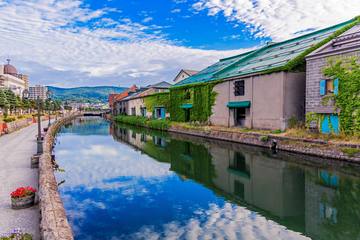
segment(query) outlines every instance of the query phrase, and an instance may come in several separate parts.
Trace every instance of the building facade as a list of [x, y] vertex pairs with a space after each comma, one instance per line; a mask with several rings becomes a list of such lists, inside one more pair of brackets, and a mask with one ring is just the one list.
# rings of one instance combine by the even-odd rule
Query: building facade
[[[307, 52], [324, 44], [337, 37], [349, 27], [360, 20], [356, 18], [346, 22], [278, 43], [268, 43], [263, 47], [253, 51], [223, 59], [192, 76], [176, 84], [170, 93], [171, 99], [181, 100], [175, 96], [184, 91], [191, 91], [190, 98], [183, 94], [182, 104], [177, 103], [178, 107], [171, 115], [172, 120], [179, 121], [204, 121], [204, 116], [199, 117], [199, 111], [208, 111], [208, 124], [230, 127], [236, 126], [250, 128], [277, 130], [284, 130], [289, 127], [290, 122], [304, 121], [305, 115], [305, 91], [306, 75], [305, 56]], [[210, 93], [204, 88], [209, 85], [214, 94]], [[196, 96], [200, 94], [204, 95], [202, 97]]]
[[323, 74], [323, 70], [328, 66], [331, 59], [335, 60], [338, 59], [345, 59], [354, 57], [360, 60], [360, 23], [327, 44], [308, 55], [306, 59], [307, 68], [306, 81], [306, 114], [314, 113], [322, 115], [320, 123], [314, 123], [312, 128], [317, 128], [322, 133], [340, 133], [340, 124], [339, 117], [340, 111], [334, 107], [335, 102], [329, 102], [324, 104], [323, 99], [333, 95], [337, 95], [339, 91], [339, 82], [341, 79], [328, 77]]
[[35, 86], [29, 87], [29, 99], [31, 99], [36, 100], [39, 96], [39, 99], [44, 100], [48, 99], [47, 98], [47, 94], [48, 88], [46, 86], [36, 85]]
[[160, 82], [154, 85], [150, 85], [144, 88], [140, 88], [130, 93], [125, 97], [116, 101], [115, 104], [117, 109], [116, 114], [122, 114], [132, 116], [141, 116], [150, 118], [154, 118], [158, 119], [159, 118], [164, 119], [170, 115], [166, 110], [165, 106], [151, 106], [150, 112], [146, 105], [146, 101], [145, 99], [149, 97], [157, 94], [161, 94], [168, 93], [169, 89], [172, 85], [166, 82]]
[[181, 69], [179, 73], [176, 76], [173, 81], [174, 83], [178, 83], [178, 82], [182, 81], [187, 78], [198, 73], [198, 71], [194, 70]]
[[16, 95], [21, 96], [22, 96], [22, 92], [26, 89], [28, 89], [29, 83], [28, 76], [23, 74], [19, 74], [17, 70], [14, 66], [10, 64], [10, 59], [7, 59], [8, 63], [4, 65], [0, 65], [0, 87], [9, 89], [13, 91]]

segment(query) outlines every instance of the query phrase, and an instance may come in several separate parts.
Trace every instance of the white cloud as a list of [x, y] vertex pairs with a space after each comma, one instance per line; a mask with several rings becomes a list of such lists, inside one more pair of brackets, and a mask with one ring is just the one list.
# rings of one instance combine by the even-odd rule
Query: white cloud
[[142, 22], [145, 23], [147, 23], [153, 20], [153, 18], [151, 17], [148, 17], [144, 18]]
[[[184, 224], [177, 222], [172, 222], [162, 225], [162, 232], [158, 232], [154, 231], [154, 226], [145, 226], [132, 235], [134, 239], [204, 239], [237, 239], [256, 240], [260, 239], [297, 240], [308, 240], [309, 238], [293, 231], [289, 230], [275, 222], [267, 219], [264, 217], [243, 207], [228, 203], [226, 203], [222, 208], [214, 204], [210, 204], [209, 209], [205, 210], [199, 209], [198, 217], [192, 217]], [[206, 216], [205, 221], [203, 216]]]
[[[108, 140], [109, 136], [104, 137], [97, 136], [93, 137], [89, 136], [80, 140], [77, 136], [67, 135], [63, 135], [59, 137], [61, 144], [55, 149], [56, 157], [59, 161], [60, 168], [64, 169], [65, 173], [58, 173], [57, 178], [59, 183], [63, 178], [67, 180], [61, 187], [66, 191], [81, 187], [87, 190], [90, 190], [95, 188], [110, 189], [120, 188], [124, 190], [123, 195], [131, 195], [129, 191], [135, 190], [137, 194], [145, 194], [147, 191], [140, 186], [136, 188], [138, 179], [146, 178], [150, 181], [159, 181], [172, 175], [169, 169], [170, 165], [166, 163], [160, 163], [155, 161], [151, 158], [135, 150], [124, 145], [120, 145], [116, 142], [108, 143], [105, 145], [104, 141]], [[116, 180], [119, 176], [129, 178], [128, 180]]]
[[166, 39], [161, 26], [140, 24], [128, 19], [115, 20], [108, 17], [109, 12], [121, 12], [116, 9], [105, 8], [94, 11], [84, 6], [82, 1], [66, 0], [13, 0], [0, 3], [0, 58], [5, 59], [8, 55], [13, 59], [12, 63], [22, 72], [29, 74], [31, 83], [52, 84], [62, 86], [97, 85], [129, 85], [133, 83], [145, 85], [156, 81], [171, 80], [180, 68], [200, 69], [223, 57], [232, 55], [240, 51], [211, 51], [188, 48], [176, 45]]
[[182, 10], [178, 8], [174, 8], [176, 9], [171, 10], [171, 13], [180, 13], [181, 11]]
[[207, 9], [209, 15], [213, 16], [218, 14], [222, 14], [230, 21], [237, 21], [246, 24], [257, 37], [268, 36], [276, 41], [283, 40], [292, 37], [298, 33], [311, 29], [323, 28], [332, 25], [348, 20], [360, 14], [360, 0], [316, 0], [294, 0], [292, 1], [278, 0], [200, 0], [192, 6], [199, 11]]

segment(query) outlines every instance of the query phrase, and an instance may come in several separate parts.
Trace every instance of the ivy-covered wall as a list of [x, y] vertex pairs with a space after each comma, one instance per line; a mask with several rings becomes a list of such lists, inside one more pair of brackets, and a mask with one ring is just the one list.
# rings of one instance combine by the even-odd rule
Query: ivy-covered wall
[[213, 90], [214, 86], [217, 82], [211, 83], [206, 83], [190, 85], [172, 88], [170, 90], [170, 99], [171, 105], [169, 110], [170, 112], [171, 120], [181, 122], [185, 121], [185, 110], [180, 107], [184, 104], [192, 104], [192, 108], [190, 108], [190, 121], [194, 121], [207, 122], [212, 113], [211, 110], [215, 102], [216, 94]]
[[336, 60], [332, 59], [329, 63], [329, 66], [324, 69], [324, 75], [331, 78], [339, 80], [338, 93], [337, 95], [331, 95], [331, 98], [333, 98], [335, 103], [335, 108], [340, 111], [340, 130], [346, 134], [350, 134], [360, 136], [360, 63], [360, 58], [351, 57], [353, 58], [341, 58]]
[[170, 93], [168, 92], [161, 92], [163, 93], [158, 93], [144, 97], [144, 103], [146, 107], [147, 112], [153, 112], [155, 106], [156, 107], [165, 107], [165, 108], [167, 112], [170, 106]]

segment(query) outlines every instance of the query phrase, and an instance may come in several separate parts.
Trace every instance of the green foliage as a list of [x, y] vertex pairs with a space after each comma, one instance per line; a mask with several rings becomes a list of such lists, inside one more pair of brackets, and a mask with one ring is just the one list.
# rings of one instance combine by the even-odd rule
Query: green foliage
[[339, 90], [337, 95], [334, 95], [335, 102], [335, 106], [336, 110], [340, 110], [340, 128], [345, 134], [349, 134], [353, 135], [360, 136], [360, 68], [360, 64], [358, 63], [359, 59], [353, 58], [342, 58], [337, 60], [333, 59], [329, 59], [329, 65], [324, 70], [325, 75], [334, 79], [337, 78], [339, 79]]
[[268, 142], [269, 140], [269, 136], [265, 135], [264, 136], [260, 136], [259, 139], [260, 141], [264, 142]]
[[211, 111], [216, 99], [216, 93], [212, 90], [216, 82], [211, 83], [190, 85], [170, 89], [170, 100], [171, 104], [170, 111], [171, 120], [181, 122], [185, 121], [185, 110], [181, 108], [181, 105], [186, 104], [192, 104], [192, 108], [190, 110], [190, 121], [198, 121], [203, 122], [207, 122], [212, 113]]
[[272, 134], [279, 134], [283, 132], [282, 130], [279, 129], [271, 131]]
[[145, 117], [137, 116], [129, 116], [119, 115], [114, 118], [115, 121], [129, 124], [139, 126], [153, 128], [151, 129], [165, 130], [169, 129], [171, 125], [171, 123], [169, 120], [155, 119], [149, 119]]
[[288, 126], [290, 129], [298, 127], [299, 125], [300, 124], [298, 119], [296, 118], [298, 117], [292, 116], [288, 121]]
[[2, 120], [7, 123], [12, 122], [16, 120], [16, 117], [12, 116], [7, 116]]
[[5, 93], [8, 104], [8, 109], [9, 107], [11, 113], [16, 107], [16, 103], [17, 103], [16, 99], [16, 95], [9, 89], [7, 89], [6, 91], [5, 89]]
[[81, 102], [100, 103], [104, 103], [108, 101], [108, 95], [112, 93], [119, 93], [123, 92], [126, 88], [121, 87], [107, 86], [88, 87], [68, 88], [60, 88], [56, 87], [48, 86], [48, 89], [53, 93], [53, 97], [55, 100], [68, 101]]
[[146, 109], [148, 112], [152, 112], [154, 111], [154, 107], [165, 107], [165, 109], [169, 109], [170, 105], [170, 93], [168, 92], [162, 92], [164, 93], [159, 93], [151, 95], [144, 97], [144, 101], [146, 108]]
[[341, 151], [346, 154], [350, 157], [352, 157], [359, 153], [360, 153], [360, 149], [356, 148], [345, 147], [341, 148]]
[[305, 127], [308, 129], [310, 129], [311, 125], [312, 122], [316, 122], [318, 124], [320, 123], [322, 116], [323, 115], [313, 112], [309, 112], [305, 114], [307, 115], [306, 116]]

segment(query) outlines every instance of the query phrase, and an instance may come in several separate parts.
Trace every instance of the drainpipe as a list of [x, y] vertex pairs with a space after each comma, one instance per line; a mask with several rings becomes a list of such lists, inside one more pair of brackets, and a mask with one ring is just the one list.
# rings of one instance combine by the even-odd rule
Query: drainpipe
[[[229, 85], [228, 83], [228, 103], [230, 100], [230, 91], [231, 93], [230, 88], [230, 84], [231, 86], [230, 81], [228, 81]], [[226, 106], [228, 109], [228, 127], [230, 127], [230, 108], [229, 108]]]
[[254, 76], [252, 76], [251, 79], [252, 90], [251, 95], [251, 102], [250, 109], [251, 125], [251, 130], [253, 127], [253, 110], [254, 94]]

